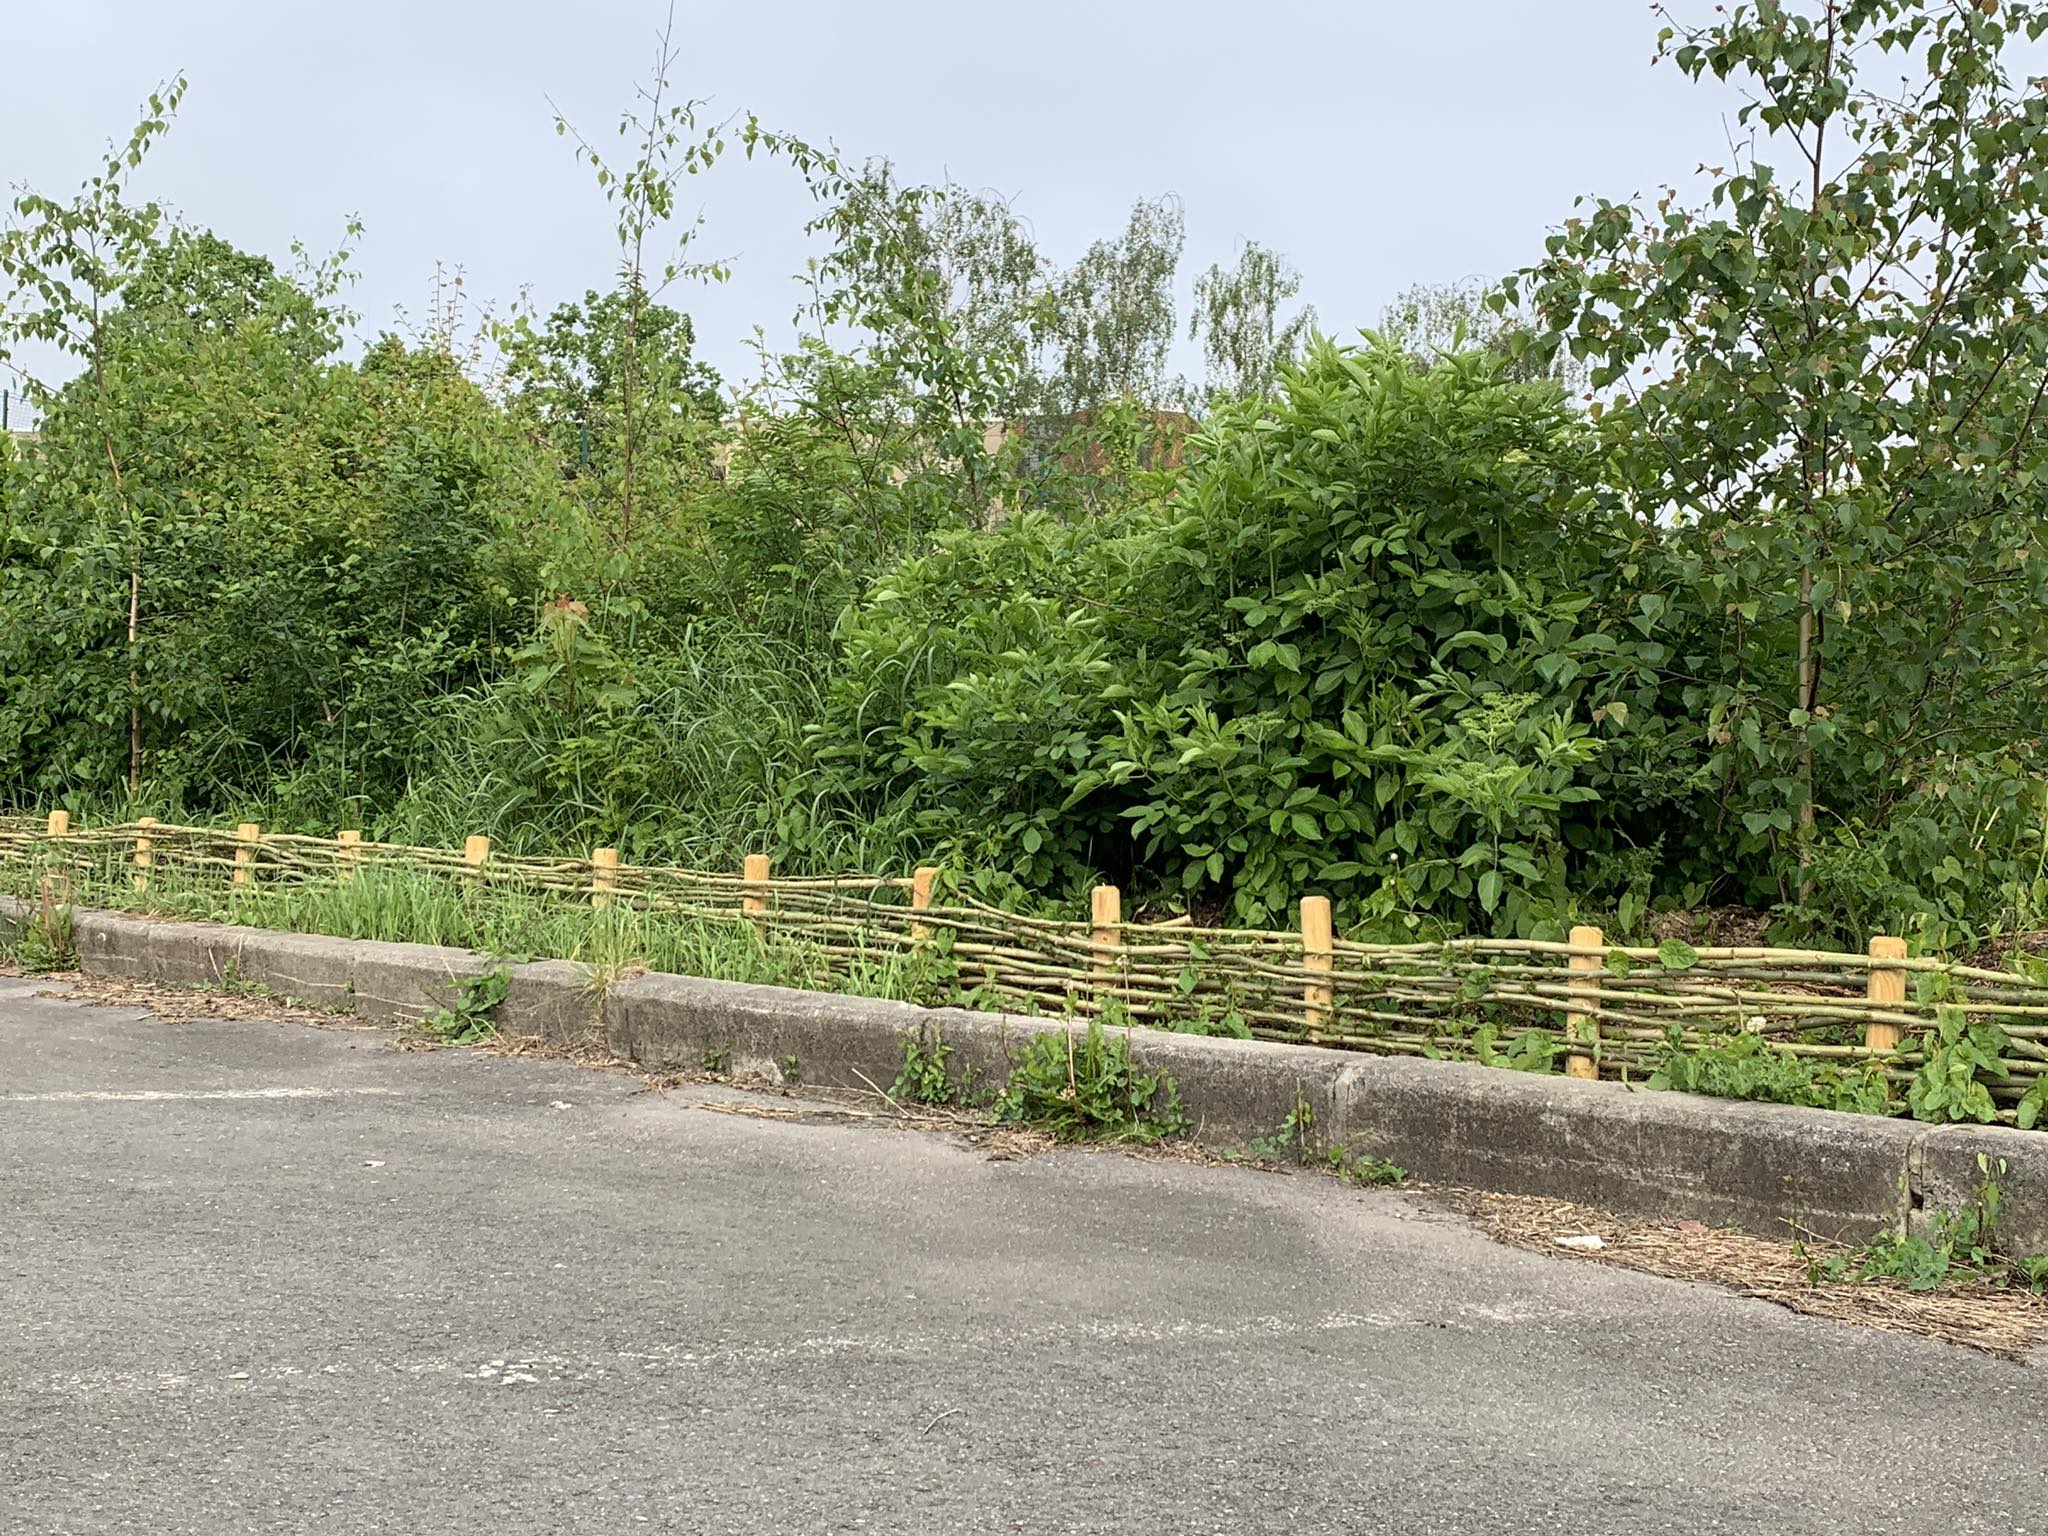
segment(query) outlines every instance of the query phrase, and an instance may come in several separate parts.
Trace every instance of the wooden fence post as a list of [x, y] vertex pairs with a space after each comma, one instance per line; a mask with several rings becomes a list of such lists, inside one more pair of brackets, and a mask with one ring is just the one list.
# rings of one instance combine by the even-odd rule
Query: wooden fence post
[[[913, 872], [911, 890], [911, 907], [914, 912], [928, 910], [931, 906], [935, 879], [939, 871], [935, 866], [920, 866]], [[910, 936], [913, 944], [923, 944], [931, 939], [933, 931], [930, 925], [913, 919], [910, 926]]]
[[[1867, 972], [1866, 995], [1868, 1001], [1894, 1008], [1903, 1006], [1906, 996], [1907, 973], [1901, 969], [1874, 966]], [[1901, 1026], [1891, 1022], [1867, 1021], [1864, 1027], [1864, 1044], [1868, 1050], [1890, 1052], [1899, 1048], [1903, 1033]], [[1869, 940], [1867, 952], [1872, 959], [1905, 959], [1908, 950], [1907, 941], [1900, 937], [1876, 936]]]
[[1574, 1047], [1566, 1056], [1565, 1072], [1568, 1077], [1593, 1081], [1598, 1077], [1597, 1053], [1577, 1047], [1597, 1044], [1599, 1037], [1598, 1019], [1590, 1010], [1598, 1008], [1599, 976], [1605, 965], [1603, 931], [1595, 926], [1577, 926], [1570, 931], [1569, 942], [1574, 948], [1593, 952], [1572, 954], [1569, 958], [1568, 994], [1579, 1007], [1567, 1009], [1565, 1034]]
[[619, 856], [616, 847], [601, 847], [592, 850], [590, 857], [591, 871], [591, 903], [594, 908], [602, 909], [611, 906], [616, 891]]
[[770, 905], [768, 885], [771, 872], [771, 860], [767, 854], [749, 854], [744, 858], [743, 877], [750, 888], [743, 893], [743, 910], [753, 921], [758, 935], [764, 944], [768, 936], [768, 917]]
[[465, 864], [469, 866], [471, 873], [468, 878], [481, 882], [483, 868], [490, 856], [490, 839], [483, 835], [471, 835], [466, 839], [463, 856]]
[[[61, 849], [46, 855], [45, 867], [41, 879], [41, 897], [47, 921], [55, 905], [70, 905], [72, 898], [72, 871], [69, 860]], [[45, 837], [54, 840], [69, 838], [70, 818], [68, 810], [59, 808], [48, 813]]]
[[345, 829], [338, 832], [337, 841], [340, 850], [338, 860], [338, 877], [341, 884], [353, 883], [360, 860], [361, 831], [357, 829]]
[[1091, 977], [1098, 1015], [1104, 1002], [1112, 995], [1121, 970], [1119, 951], [1122, 944], [1121, 894], [1118, 886], [1098, 885], [1092, 889], [1090, 900], [1092, 955]]
[[158, 825], [157, 818], [139, 817], [136, 822], [138, 830], [133, 847], [133, 856], [134, 873], [132, 879], [133, 890], [138, 893], [145, 892], [148, 888], [153, 857], [153, 839], [149, 831]]
[[1300, 905], [1300, 926], [1304, 964], [1309, 977], [1303, 991], [1305, 1031], [1309, 1041], [1316, 1041], [1333, 1015], [1334, 991], [1327, 978], [1334, 968], [1334, 942], [1331, 903], [1325, 896], [1303, 896]]
[[244, 886], [250, 883], [254, 856], [260, 840], [260, 825], [252, 822], [238, 824], [235, 835], [237, 845], [234, 852], [232, 883], [238, 886]]

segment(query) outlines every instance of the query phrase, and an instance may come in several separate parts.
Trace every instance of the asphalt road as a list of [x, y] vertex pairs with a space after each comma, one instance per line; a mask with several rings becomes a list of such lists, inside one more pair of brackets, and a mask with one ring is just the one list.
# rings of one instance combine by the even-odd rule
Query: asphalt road
[[706, 1113], [715, 1091], [650, 1094], [627, 1076], [481, 1052], [399, 1053], [384, 1034], [263, 1022], [167, 1022], [35, 996], [33, 983], [0, 980], [0, 1533], [39, 1533], [847, 1532], [1390, 1533], [1481, 1532], [2039, 1532], [2048, 1527], [2048, 1376], [1959, 1350], [1808, 1319], [1709, 1290], [1501, 1248], [1412, 1199], [1333, 1183], [1076, 1151], [1002, 1162], [930, 1133]]

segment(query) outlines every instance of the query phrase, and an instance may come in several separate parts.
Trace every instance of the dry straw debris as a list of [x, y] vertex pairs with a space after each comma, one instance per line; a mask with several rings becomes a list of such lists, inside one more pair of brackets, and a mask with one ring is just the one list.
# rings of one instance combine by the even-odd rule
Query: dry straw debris
[[[2022, 1360], [2048, 1336], [2048, 1297], [1969, 1276], [1953, 1276], [1935, 1290], [1913, 1291], [1894, 1279], [1832, 1280], [1817, 1277], [1817, 1267], [1849, 1250], [1816, 1239], [1780, 1240], [1714, 1227], [1696, 1221], [1632, 1222], [1570, 1202], [1459, 1191], [1454, 1200], [1495, 1240], [1549, 1256], [1570, 1258], [1721, 1287], [1807, 1315], [1973, 1348], [2007, 1360]], [[1565, 1245], [1564, 1238], [1598, 1236], [1601, 1246]]]

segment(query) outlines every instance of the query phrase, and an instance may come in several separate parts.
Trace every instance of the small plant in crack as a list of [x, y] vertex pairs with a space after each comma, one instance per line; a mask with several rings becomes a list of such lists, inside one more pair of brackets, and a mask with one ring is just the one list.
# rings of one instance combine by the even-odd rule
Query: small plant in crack
[[1390, 1160], [1360, 1153], [1352, 1153], [1341, 1147], [1331, 1146], [1325, 1154], [1330, 1170], [1345, 1181], [1363, 1186], [1392, 1187], [1405, 1183], [1410, 1175], [1407, 1169]]
[[1823, 1257], [1805, 1256], [1810, 1283], [1886, 1281], [1904, 1285], [1910, 1291], [1932, 1291], [1953, 1280], [2048, 1293], [2048, 1253], [2024, 1257], [2009, 1252], [1997, 1229], [2006, 1198], [1999, 1178], [2009, 1170], [2006, 1161], [1978, 1155], [1979, 1180], [1966, 1206], [1934, 1213], [1922, 1231], [1883, 1230], [1855, 1249]]
[[1291, 1162], [1305, 1167], [1311, 1160], [1312, 1138], [1315, 1122], [1314, 1109], [1297, 1089], [1296, 1103], [1276, 1133], [1269, 1137], [1253, 1137], [1248, 1146], [1252, 1157], [1271, 1162]]
[[219, 990], [232, 995], [243, 996], [270, 996], [270, 990], [266, 985], [244, 979], [240, 973], [240, 956], [233, 956], [222, 966], [214, 986]]
[[932, 1048], [928, 1053], [917, 1036], [909, 1035], [904, 1038], [904, 1064], [891, 1086], [889, 1097], [895, 1101], [937, 1106], [951, 1105], [960, 1097], [960, 1087], [951, 1080], [948, 1063], [952, 1050], [935, 1028]]
[[34, 915], [20, 927], [14, 948], [14, 959], [24, 973], [33, 974], [75, 970], [79, 963], [74, 940], [70, 908], [55, 902], [46, 891]]
[[1316, 1116], [1312, 1104], [1298, 1091], [1295, 1105], [1274, 1136], [1253, 1138], [1247, 1147], [1250, 1156], [1261, 1161], [1321, 1169], [1351, 1183], [1367, 1186], [1390, 1187], [1404, 1183], [1409, 1176], [1408, 1170], [1390, 1160], [1354, 1151], [1333, 1143], [1323, 1143], [1315, 1136]]
[[474, 1045], [490, 1040], [497, 1033], [492, 1013], [509, 993], [509, 969], [502, 964], [492, 970], [459, 980], [452, 1001], [431, 1011], [422, 1022], [423, 1031], [440, 1043], [450, 1045]]

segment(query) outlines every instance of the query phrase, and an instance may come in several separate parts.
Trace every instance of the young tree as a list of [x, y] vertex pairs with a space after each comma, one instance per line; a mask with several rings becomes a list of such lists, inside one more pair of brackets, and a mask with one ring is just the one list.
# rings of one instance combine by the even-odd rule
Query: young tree
[[[1798, 869], [1785, 894], [1808, 893], [1818, 825], [1831, 794], [1879, 808], [1920, 791], [1933, 803], [1955, 774], [2041, 734], [2048, 668], [2040, 616], [2048, 591], [2039, 485], [2048, 465], [2040, 421], [2048, 382], [2048, 97], [2041, 79], [2015, 79], [2016, 51], [2048, 32], [2048, 7], [2030, 0], [1753, 0], [1692, 28], [1666, 16], [1658, 51], [1686, 76], [1738, 83], [1752, 140], [1718, 170], [1705, 205], [1690, 208], [1668, 189], [1651, 204], [1592, 201], [1550, 238], [1546, 259], [1509, 281], [1496, 303], [1530, 301], [1540, 320], [1534, 354], [1582, 359], [1602, 396], [1615, 493], [1648, 525], [1675, 524], [1671, 593], [1697, 593], [1722, 640], [1670, 665], [1711, 734], [1706, 776], [1753, 846], [1791, 844]], [[1669, 627], [1666, 597], [1646, 592], [1641, 619], [1652, 630]]]
[[[887, 160], [876, 160], [846, 179], [832, 208], [811, 226], [833, 240], [820, 265], [811, 318], [821, 325], [850, 324], [872, 336], [875, 346], [905, 361], [908, 371], [940, 396], [956, 396], [967, 411], [966, 396], [987, 394], [986, 409], [1004, 415], [1019, 409], [1020, 393], [1027, 385], [1033, 337], [1047, 299], [1047, 265], [1015, 210], [1003, 198], [951, 182], [930, 186], [904, 186]], [[978, 368], [986, 379], [959, 380], [953, 356]]]
[[[181, 76], [149, 97], [144, 115], [124, 144], [111, 145], [101, 167], [68, 203], [27, 191], [14, 200], [12, 221], [0, 233], [0, 275], [8, 284], [0, 297], [0, 363], [11, 362], [24, 344], [41, 344], [77, 361], [85, 370], [85, 382], [72, 392], [108, 473], [106, 490], [117, 517], [107, 536], [125, 549], [127, 598], [126, 633], [129, 690], [127, 783], [131, 796], [140, 790], [143, 764], [143, 703], [140, 656], [144, 593], [143, 555], [146, 527], [127, 485], [108, 375], [108, 318], [124, 289], [159, 242], [165, 218], [156, 203], [130, 203], [128, 185], [156, 139], [166, 132], [187, 87]], [[45, 409], [55, 390], [48, 382], [28, 378], [30, 397]]]
[[1210, 400], [1254, 397], [1271, 393], [1281, 365], [1294, 359], [1315, 323], [1315, 310], [1306, 304], [1283, 322], [1280, 312], [1300, 290], [1301, 277], [1286, 257], [1247, 240], [1240, 249], [1234, 269], [1214, 264], [1196, 281], [1189, 336], [1203, 340]]
[[615, 231], [620, 251], [619, 290], [623, 298], [623, 328], [617, 352], [621, 413], [619, 539], [623, 545], [632, 535], [643, 417], [635, 400], [646, 388], [643, 335], [650, 309], [668, 288], [684, 276], [722, 280], [728, 275], [725, 263], [689, 261], [689, 250], [704, 223], [700, 213], [683, 226], [665, 255], [652, 249], [662, 230], [677, 216], [677, 193], [685, 179], [709, 170], [724, 155], [730, 134], [751, 158], [757, 148], [786, 156], [821, 189], [839, 184], [837, 161], [796, 139], [764, 130], [753, 115], [733, 115], [709, 124], [701, 120], [705, 101], [676, 97], [672, 76], [681, 57], [671, 2], [648, 81], [637, 89], [636, 102], [622, 113], [617, 131], [632, 158], [629, 164], [610, 161], [555, 108], [556, 132], [574, 140], [577, 159], [591, 168], [596, 183], [617, 214]]
[[[325, 359], [338, 342], [331, 318], [317, 297], [209, 233], [172, 226], [140, 256], [131, 276], [99, 321], [99, 362], [50, 394], [38, 451], [26, 466], [14, 512], [29, 549], [11, 565], [5, 602], [40, 615], [12, 637], [12, 648], [34, 659], [31, 682], [9, 703], [30, 702], [17, 743], [38, 736], [46, 746], [22, 756], [69, 763], [72, 779], [106, 791], [119, 784], [108, 739], [125, 703], [130, 794], [190, 758], [201, 715], [245, 741], [263, 708], [245, 695], [230, 712], [226, 695], [249, 680], [248, 657], [290, 656], [290, 645], [264, 652], [226, 612], [236, 593], [248, 593], [259, 613], [276, 613], [281, 594], [259, 574], [272, 568], [263, 552], [284, 539], [301, 508], [307, 469], [335, 456], [312, 430], [325, 394]], [[65, 685], [33, 702], [53, 675]], [[305, 691], [295, 670], [288, 688]]]
[[[877, 160], [837, 182], [831, 207], [810, 228], [831, 238], [831, 247], [810, 273], [810, 314], [819, 347], [837, 326], [854, 329], [865, 389], [884, 412], [907, 419], [928, 463], [956, 466], [967, 502], [978, 518], [997, 493], [988, 430], [1025, 410], [1031, 393], [1030, 352], [1046, 301], [1045, 266], [1021, 221], [1004, 200], [956, 185], [904, 186], [888, 162]], [[842, 389], [853, 377], [837, 363], [810, 376]], [[871, 423], [860, 430], [872, 440], [878, 429]], [[813, 387], [807, 391], [814, 404], [825, 398]]]

